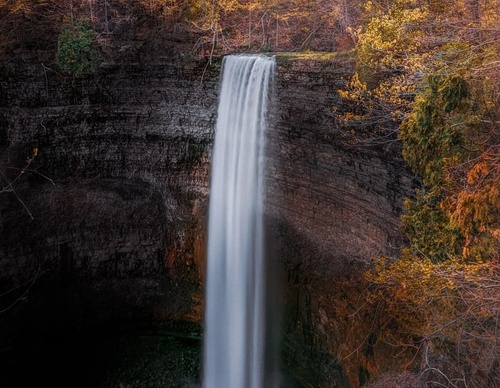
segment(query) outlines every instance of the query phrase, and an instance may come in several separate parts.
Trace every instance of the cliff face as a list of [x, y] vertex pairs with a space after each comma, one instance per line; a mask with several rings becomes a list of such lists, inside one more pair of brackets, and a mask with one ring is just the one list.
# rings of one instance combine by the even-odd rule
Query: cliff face
[[[199, 321], [199, 295], [193, 300], [193, 290], [199, 293], [201, 261], [204, 255], [204, 237], [205, 205], [208, 189], [209, 156], [217, 105], [218, 67], [214, 66], [205, 73], [205, 63], [168, 60], [160, 64], [108, 64], [96, 78], [82, 80], [66, 77], [41, 65], [45, 60], [32, 53], [25, 53], [5, 65], [0, 80], [0, 124], [2, 187], [13, 181], [14, 191], [1, 193], [0, 292], [11, 291], [1, 297], [2, 306], [14, 306], [1, 319], [9, 330], [24, 325], [39, 327], [61, 319], [61, 315], [79, 325], [83, 320], [92, 326], [100, 321], [145, 316]], [[16, 179], [36, 146], [38, 153], [26, 172]], [[48, 308], [55, 311], [56, 318], [46, 314]], [[28, 299], [23, 297], [30, 288]]]
[[[269, 207], [281, 224], [306, 240], [316, 250], [315, 257], [309, 255], [311, 270], [320, 276], [343, 275], [352, 273], [352, 267], [364, 267], [371, 256], [396, 254], [401, 243], [399, 221], [404, 197], [411, 195], [410, 188], [412, 179], [399, 155], [398, 144], [388, 142], [384, 147], [373, 147], [361, 141], [353, 145], [343, 137], [335, 116], [349, 109], [336, 91], [344, 87], [354, 67], [353, 61], [347, 59], [327, 61], [282, 61], [277, 78], [277, 100], [274, 127], [270, 134], [270, 147]], [[304, 255], [297, 261], [305, 266]], [[335, 106], [338, 113], [332, 112]]]
[[[0, 322], [10, 333], [19, 330], [11, 322], [20, 322], [30, 330], [41, 316], [48, 326], [55, 320], [45, 316], [48, 308], [55, 312], [65, 308], [64, 318], [78, 325], [93, 325], [100, 320], [142, 317], [200, 321], [200, 292], [202, 280], [210, 156], [216, 112], [219, 66], [178, 58], [143, 64], [107, 64], [94, 79], [73, 80], [43, 66], [43, 58], [27, 55], [5, 66], [0, 79], [0, 125], [1, 169], [12, 181], [35, 146], [40, 150], [29, 171], [14, 183], [15, 192], [1, 192], [0, 292], [14, 290], [3, 296], [2, 305], [13, 306]], [[305, 61], [280, 59], [278, 68], [275, 103], [271, 109], [272, 124], [268, 142], [268, 196], [269, 240], [280, 248], [275, 260], [283, 262], [286, 281], [286, 310], [287, 352], [296, 356], [286, 362], [319, 385], [336, 380], [340, 386], [361, 383], [369, 360], [342, 366], [334, 357], [347, 331], [345, 316], [351, 312], [341, 285], [358, 276], [372, 255], [396, 253], [401, 238], [398, 229], [403, 197], [410, 194], [411, 178], [395, 151], [347, 144], [338, 128], [332, 108], [346, 109], [337, 93], [354, 68], [350, 60]]]
[[[335, 115], [350, 109], [336, 91], [344, 87], [354, 67], [353, 60], [309, 61], [290, 61], [281, 57], [279, 61], [273, 127], [269, 135], [268, 209], [272, 232], [271, 239], [279, 245], [279, 256], [284, 262], [286, 312], [285, 317], [285, 353], [294, 357], [285, 357], [288, 363], [302, 374], [303, 379], [315, 386], [358, 386], [379, 372], [389, 352], [376, 342], [376, 335], [365, 341], [370, 336], [371, 312], [364, 311], [360, 296], [364, 286], [361, 274], [368, 268], [372, 257], [383, 255], [397, 255], [403, 241], [399, 228], [404, 198], [412, 195], [413, 176], [405, 167], [400, 155], [399, 145], [394, 141], [373, 146], [361, 139], [354, 143], [345, 137], [340, 129]], [[346, 357], [355, 349], [359, 349], [354, 356]]]

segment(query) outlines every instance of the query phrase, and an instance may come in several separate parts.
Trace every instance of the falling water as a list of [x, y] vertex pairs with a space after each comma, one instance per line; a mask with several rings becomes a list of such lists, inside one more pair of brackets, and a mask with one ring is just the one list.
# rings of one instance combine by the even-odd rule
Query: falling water
[[265, 324], [264, 311], [264, 250], [263, 215], [264, 179], [263, 174], [266, 113], [275, 64], [274, 58], [259, 56], [229, 56], [224, 58], [212, 168], [210, 199], [204, 346], [204, 388], [262, 388], [264, 383]]

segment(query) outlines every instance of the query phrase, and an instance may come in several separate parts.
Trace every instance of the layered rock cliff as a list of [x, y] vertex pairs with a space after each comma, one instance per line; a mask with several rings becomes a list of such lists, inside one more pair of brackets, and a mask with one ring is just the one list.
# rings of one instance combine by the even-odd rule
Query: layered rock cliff
[[[39, 154], [26, 172], [14, 184], [15, 191], [0, 193], [0, 276], [2, 309], [9, 309], [0, 319], [7, 334], [1, 339], [6, 347], [13, 339], [45, 322], [46, 327], [66, 321], [82, 328], [115, 319], [170, 319], [200, 322], [200, 299], [203, 268], [206, 209], [209, 181], [209, 165], [217, 103], [219, 65], [176, 57], [144, 63], [104, 63], [98, 76], [88, 79], [72, 79], [44, 66], [43, 53], [19, 53], [16, 60], [6, 64], [0, 79], [0, 139], [3, 186], [15, 180], [36, 146]], [[347, 109], [337, 92], [352, 72], [354, 63], [350, 59], [298, 60], [280, 57], [268, 144], [267, 202], [270, 244], [279, 246], [273, 259], [284, 264], [286, 283], [286, 362], [314, 386], [356, 386], [368, 379], [370, 356], [360, 361], [339, 362], [337, 355], [348, 331], [346, 316], [353, 311], [345, 286], [367, 268], [370, 256], [396, 253], [402, 238], [398, 229], [403, 197], [411, 194], [411, 176], [402, 163], [397, 150], [362, 146], [354, 147], [344, 140], [331, 108]]]
[[[279, 57], [274, 123], [269, 135], [269, 147], [268, 208], [272, 226], [272, 239], [277, 242], [284, 265], [286, 284], [285, 354], [294, 356], [285, 357], [290, 365], [303, 373], [303, 385], [320, 386], [358, 386], [368, 381], [370, 374], [379, 373], [387, 350], [375, 348], [375, 336], [368, 342], [364, 337], [370, 335], [370, 314], [363, 311], [360, 296], [363, 286], [362, 273], [369, 267], [371, 258], [382, 255], [397, 255], [403, 241], [399, 228], [404, 198], [412, 195], [413, 176], [405, 167], [400, 155], [400, 145], [394, 141], [376, 145], [360, 139], [354, 143], [347, 139], [335, 116], [351, 109], [337, 91], [344, 88], [354, 68], [354, 62], [348, 58], [327, 60], [308, 60], [292, 61]], [[357, 348], [355, 356], [343, 358]]]
[[[171, 319], [200, 320], [200, 314], [194, 310], [193, 290], [199, 294], [201, 262], [204, 252], [204, 208], [208, 191], [208, 166], [217, 104], [218, 66], [205, 71], [205, 62], [186, 63], [181, 58], [158, 63], [105, 63], [99, 75], [91, 79], [74, 79], [45, 67], [43, 53], [22, 52], [4, 66], [1, 78], [0, 115], [2, 188], [13, 182], [12, 189], [0, 194], [1, 219], [0, 276], [2, 307], [13, 305], [1, 318], [9, 330], [26, 326], [28, 331], [66, 319], [76, 325], [92, 325], [111, 319], [129, 319], [160, 316]], [[39, 152], [26, 172], [17, 178], [36, 147]], [[1, 338], [8, 344], [16, 335]], [[54, 311], [55, 316], [46, 313], [47, 309]]]

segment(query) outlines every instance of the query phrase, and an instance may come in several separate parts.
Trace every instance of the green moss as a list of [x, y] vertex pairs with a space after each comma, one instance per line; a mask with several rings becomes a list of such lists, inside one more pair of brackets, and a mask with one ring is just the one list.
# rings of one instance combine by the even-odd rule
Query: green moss
[[110, 354], [115, 357], [115, 363], [110, 365], [107, 371], [107, 381], [101, 386], [110, 387], [120, 386], [141, 388], [166, 387], [176, 387], [181, 388], [188, 387], [200, 380], [199, 369], [201, 362], [201, 342], [196, 338], [186, 338], [170, 336], [160, 333], [153, 333], [117, 338], [106, 343], [109, 347]]
[[355, 54], [353, 50], [346, 50], [348, 51], [330, 52], [317, 52], [313, 51], [295, 52], [284, 52], [274, 53], [279, 63], [290, 61], [299, 60], [329, 61], [338, 60], [347, 60], [355, 58]]

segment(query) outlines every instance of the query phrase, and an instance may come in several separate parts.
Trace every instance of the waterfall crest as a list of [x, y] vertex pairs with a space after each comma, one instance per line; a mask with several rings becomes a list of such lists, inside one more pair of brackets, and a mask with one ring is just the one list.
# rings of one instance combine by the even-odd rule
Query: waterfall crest
[[212, 163], [208, 236], [205, 312], [203, 388], [262, 388], [264, 383], [265, 328], [263, 200], [264, 196], [264, 157], [266, 114], [272, 79], [275, 71], [275, 59], [263, 56], [233, 56], [224, 57], [213, 158]]

